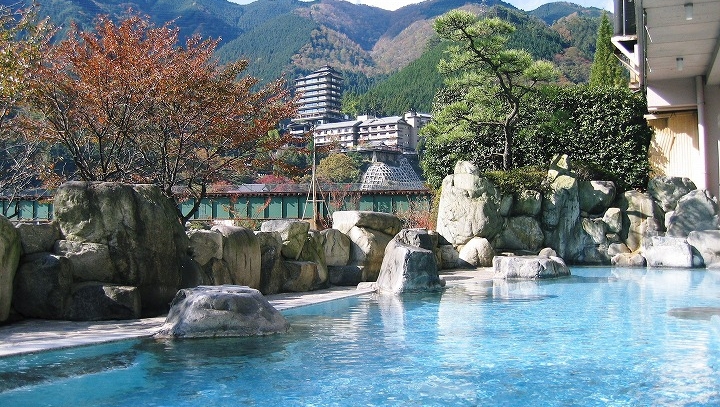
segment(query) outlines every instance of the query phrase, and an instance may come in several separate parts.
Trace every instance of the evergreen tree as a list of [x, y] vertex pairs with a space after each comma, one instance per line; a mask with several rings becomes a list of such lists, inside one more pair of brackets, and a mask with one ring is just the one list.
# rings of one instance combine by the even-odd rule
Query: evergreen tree
[[[557, 79], [558, 73], [552, 63], [545, 61], [535, 61], [527, 51], [506, 48], [510, 35], [516, 30], [513, 25], [498, 18], [482, 18], [468, 12], [455, 10], [436, 19], [434, 27], [440, 38], [453, 44], [447, 50], [447, 59], [442, 60], [438, 67], [439, 71], [446, 76], [446, 86], [437, 94], [433, 120], [423, 130], [426, 137], [463, 137], [475, 135], [479, 141], [486, 138], [501, 139], [497, 154], [502, 158], [502, 170], [514, 169], [513, 154], [518, 119], [524, 96], [537, 85]], [[495, 130], [488, 134], [487, 129]]]
[[596, 43], [596, 49], [590, 75], [590, 86], [596, 87], [599, 86], [607, 86], [626, 87], [628, 82], [624, 74], [624, 70], [619, 61], [614, 54], [613, 46], [611, 42], [612, 32], [612, 27], [606, 13], [604, 13], [599, 26]]

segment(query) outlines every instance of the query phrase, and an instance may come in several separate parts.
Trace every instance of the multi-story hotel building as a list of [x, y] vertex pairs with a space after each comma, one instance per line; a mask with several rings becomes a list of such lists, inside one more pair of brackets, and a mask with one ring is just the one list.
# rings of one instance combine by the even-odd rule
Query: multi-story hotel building
[[430, 121], [431, 115], [411, 111], [402, 116], [395, 116], [379, 118], [372, 116], [360, 116], [353, 120], [349, 120], [341, 112], [341, 100], [343, 79], [340, 73], [330, 66], [325, 66], [308, 75], [295, 80], [295, 93], [299, 95], [297, 116], [293, 118], [289, 128], [292, 134], [300, 135], [312, 130], [315, 146], [332, 145], [340, 149], [354, 148], [360, 146], [378, 146], [394, 148], [404, 151], [415, 151], [419, 142], [419, 130]]
[[342, 77], [340, 73], [330, 66], [325, 66], [308, 75], [295, 80], [295, 93], [299, 95], [297, 116], [292, 121], [290, 128], [293, 133], [301, 133], [321, 124], [334, 123], [344, 120], [344, 116], [341, 112]]
[[368, 116], [358, 116], [356, 120], [317, 125], [314, 130], [314, 139], [316, 146], [334, 144], [337, 148], [344, 149], [362, 146], [381, 146], [395, 148], [404, 151], [415, 151], [419, 142], [419, 130], [431, 120], [430, 114], [421, 114], [414, 112], [409, 112], [402, 116], [395, 116], [379, 118]]

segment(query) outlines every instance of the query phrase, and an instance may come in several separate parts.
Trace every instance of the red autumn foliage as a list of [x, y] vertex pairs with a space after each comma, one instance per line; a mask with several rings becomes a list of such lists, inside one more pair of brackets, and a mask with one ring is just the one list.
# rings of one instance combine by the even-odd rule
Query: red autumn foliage
[[[200, 201], [211, 184], [242, 174], [258, 166], [253, 161], [284, 144], [286, 139], [267, 135], [283, 119], [294, 116], [295, 104], [282, 79], [259, 87], [257, 79], [241, 75], [247, 66], [247, 60], [220, 66], [212, 56], [219, 41], [191, 37], [182, 48], [177, 46], [178, 30], [167, 24], [157, 28], [145, 17], [133, 16], [117, 24], [106, 17], [100, 17], [94, 32], [80, 32], [74, 27], [68, 38], [51, 49], [39, 74], [33, 84], [33, 103], [41, 113], [40, 127], [45, 140], [63, 145], [76, 166], [76, 172], [68, 177], [90, 180], [155, 183], [173, 200], [178, 189]], [[179, 214], [182, 220], [190, 218], [190, 214]]]

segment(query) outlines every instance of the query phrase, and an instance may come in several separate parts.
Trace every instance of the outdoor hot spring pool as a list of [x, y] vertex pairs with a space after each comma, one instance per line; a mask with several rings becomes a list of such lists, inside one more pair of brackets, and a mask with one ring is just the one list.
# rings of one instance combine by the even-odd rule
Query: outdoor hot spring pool
[[542, 282], [502, 282], [460, 285], [438, 293], [410, 294], [402, 297], [362, 296], [285, 312], [292, 326], [291, 334], [257, 338], [174, 341], [135, 340], [0, 359], [0, 406], [291, 406], [295, 405], [380, 406], [465, 406], [476, 405], [521, 406], [720, 406], [720, 316], [720, 271], [573, 268], [571, 278]]

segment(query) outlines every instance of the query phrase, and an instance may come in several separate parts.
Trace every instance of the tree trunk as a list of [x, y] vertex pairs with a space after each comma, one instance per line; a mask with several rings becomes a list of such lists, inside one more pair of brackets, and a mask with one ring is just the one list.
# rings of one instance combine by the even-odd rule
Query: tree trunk
[[504, 132], [504, 150], [502, 155], [503, 159], [503, 170], [507, 171], [511, 169], [513, 164], [512, 147], [512, 136], [510, 128], [505, 125]]

